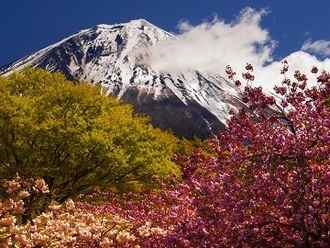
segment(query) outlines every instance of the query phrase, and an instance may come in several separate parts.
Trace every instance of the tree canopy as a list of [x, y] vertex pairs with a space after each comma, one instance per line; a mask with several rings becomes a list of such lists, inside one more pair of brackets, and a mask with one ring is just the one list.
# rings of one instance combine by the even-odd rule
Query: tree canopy
[[150, 176], [155, 175], [161, 178], [178, 173], [178, 167], [171, 161], [173, 150], [177, 145], [178, 139], [168, 132], [155, 128], [150, 125], [147, 117], [134, 114], [131, 106], [122, 102], [115, 98], [102, 95], [100, 87], [86, 83], [75, 83], [68, 81], [61, 73], [49, 73], [41, 69], [27, 68], [19, 73], [15, 72], [8, 78], [0, 77], [0, 170], [5, 178], [9, 178], [17, 173], [22, 177], [29, 178], [43, 178], [48, 185], [52, 196], [61, 203], [66, 199], [88, 191], [96, 187], [103, 189], [109, 188], [123, 190], [137, 188], [152, 182]]

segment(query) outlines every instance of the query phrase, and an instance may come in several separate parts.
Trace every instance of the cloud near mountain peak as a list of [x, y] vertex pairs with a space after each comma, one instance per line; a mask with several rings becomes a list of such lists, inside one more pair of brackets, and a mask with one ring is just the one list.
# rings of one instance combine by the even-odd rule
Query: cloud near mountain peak
[[[170, 44], [161, 43], [151, 48], [151, 55], [149, 59], [150, 66], [154, 69], [158, 71], [176, 70], [180, 71], [197, 69], [203, 71], [222, 73], [227, 64], [239, 64], [243, 67], [246, 62], [257, 64], [261, 64], [272, 61], [271, 55], [274, 47], [274, 43], [270, 38], [268, 31], [260, 27], [261, 16], [266, 12], [264, 10], [256, 11], [247, 7], [238, 17], [235, 21], [228, 23], [215, 17], [212, 21], [193, 26], [188, 21], [181, 21], [178, 25], [180, 32], [174, 42]], [[241, 61], [243, 57], [245, 61]]]
[[[281, 82], [283, 78], [279, 73], [281, 66], [281, 61], [274, 61], [273, 54], [276, 45], [281, 45], [272, 39], [267, 29], [263, 28], [261, 24], [262, 17], [269, 12], [265, 8], [258, 11], [251, 8], [244, 8], [234, 21], [226, 22], [215, 16], [213, 20], [204, 22], [198, 25], [192, 25], [187, 21], [181, 21], [178, 26], [180, 32], [172, 43], [161, 43], [156, 45], [151, 48], [148, 59], [148, 64], [156, 71], [175, 71], [196, 70], [223, 75], [226, 65], [231, 65], [238, 73], [243, 71], [246, 63], [254, 64], [256, 77], [256, 84], [264, 87], [268, 89], [272, 89], [273, 85]], [[330, 57], [330, 42], [323, 40], [317, 41], [307, 40], [300, 51], [296, 51], [285, 57], [289, 62], [292, 73], [299, 69], [304, 73], [308, 74], [311, 67], [315, 65], [320, 67], [320, 69], [330, 70], [330, 63], [329, 59], [319, 60], [311, 54], [320, 54], [325, 58]]]

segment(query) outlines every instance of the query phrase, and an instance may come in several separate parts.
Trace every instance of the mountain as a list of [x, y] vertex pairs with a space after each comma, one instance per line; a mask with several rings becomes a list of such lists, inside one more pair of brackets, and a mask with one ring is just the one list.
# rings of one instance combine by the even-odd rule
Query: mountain
[[228, 112], [230, 108], [239, 108], [244, 105], [239, 99], [239, 93], [234, 86], [221, 76], [193, 70], [179, 72], [167, 71], [157, 72], [147, 63], [148, 49], [161, 42], [166, 44], [174, 41], [177, 37], [155, 26], [143, 19], [138, 19], [127, 23], [110, 25], [98, 25], [90, 29], [83, 30], [54, 44], [10, 64], [0, 69], [0, 75], [9, 76], [14, 70], [18, 71], [26, 66], [41, 67], [49, 71], [59, 71], [65, 74], [68, 79], [80, 81], [86, 81], [103, 85], [103, 93], [116, 96], [133, 105], [136, 112], [148, 114], [151, 118], [151, 123], [163, 129], [172, 129], [175, 134], [182, 137], [191, 138], [195, 135], [204, 138], [225, 129], [228, 118]]

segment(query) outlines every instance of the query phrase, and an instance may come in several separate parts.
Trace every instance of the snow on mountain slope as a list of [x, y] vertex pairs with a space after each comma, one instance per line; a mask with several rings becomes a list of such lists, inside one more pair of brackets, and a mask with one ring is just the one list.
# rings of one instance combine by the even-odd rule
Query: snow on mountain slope
[[104, 93], [114, 95], [133, 104], [136, 111], [145, 113], [151, 116], [151, 122], [155, 125], [165, 129], [170, 128], [178, 135], [190, 138], [195, 134], [203, 138], [225, 128], [228, 117], [229, 108], [238, 108], [244, 105], [239, 99], [239, 94], [234, 86], [219, 75], [199, 72], [197, 67], [194, 71], [173, 72], [169, 71], [156, 72], [146, 63], [148, 56], [148, 48], [161, 42], [166, 43], [173, 42], [177, 37], [141, 19], [122, 24], [106, 25], [102, 24], [90, 29], [83, 30], [63, 40], [8, 65], [0, 69], [0, 74], [7, 76], [15, 70], [20, 70], [26, 66], [41, 67], [49, 71], [61, 71], [71, 80], [87, 81], [102, 84]]

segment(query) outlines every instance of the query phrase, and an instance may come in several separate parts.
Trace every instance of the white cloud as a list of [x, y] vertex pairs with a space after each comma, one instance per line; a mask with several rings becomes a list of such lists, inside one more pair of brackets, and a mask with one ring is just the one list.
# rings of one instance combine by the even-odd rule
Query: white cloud
[[324, 40], [318, 40], [313, 42], [312, 39], [308, 39], [303, 45], [301, 49], [301, 50], [312, 53], [322, 55], [320, 56], [329, 57], [330, 55], [330, 41]]
[[[239, 15], [235, 21], [228, 23], [217, 18], [210, 22], [205, 22], [194, 27], [187, 22], [180, 22], [179, 27], [181, 32], [172, 44], [160, 44], [155, 46], [151, 49], [148, 61], [149, 65], [156, 71], [177, 71], [194, 70], [205, 71], [225, 75], [224, 70], [227, 65], [231, 65], [234, 70], [239, 74], [244, 71], [245, 63], [251, 63], [254, 67], [255, 81], [254, 85], [260, 85], [267, 89], [272, 89], [275, 84], [280, 84], [284, 77], [280, 73], [282, 66], [281, 61], [273, 61], [272, 54], [277, 41], [272, 40], [267, 29], [262, 28], [260, 23], [263, 15], [267, 14], [266, 10], [257, 11], [250, 8], [245, 8]], [[310, 78], [316, 76], [309, 73], [313, 65], [326, 70], [330, 71], [330, 59], [319, 60], [307, 52], [321, 53], [325, 56], [329, 56], [329, 42], [325, 41], [314, 41], [308, 40], [301, 49], [303, 51], [296, 51], [284, 58], [289, 62], [290, 68], [288, 76], [293, 75], [295, 70], [299, 70]]]
[[227, 23], [216, 18], [211, 22], [206, 22], [196, 26], [192, 26], [187, 22], [181, 22], [179, 26], [181, 34], [177, 35], [177, 39], [170, 45], [166, 44], [160, 44], [153, 47], [151, 51], [150, 64], [157, 71], [197, 69], [203, 71], [207, 71], [223, 73], [224, 69], [227, 64], [232, 64], [244, 66], [246, 62], [257, 64], [262, 64], [271, 61], [271, 54], [274, 44], [270, 38], [267, 30], [260, 28], [260, 23], [261, 17], [265, 14], [265, 10], [257, 11], [247, 8], [241, 12], [240, 16], [233, 23]]
[[[283, 59], [288, 61], [289, 65], [289, 70], [286, 74], [287, 78], [294, 79], [293, 75], [296, 70], [298, 70], [302, 73], [305, 74], [310, 81], [311, 84], [315, 83], [315, 75], [311, 73], [312, 66], [317, 66], [320, 72], [322, 70], [330, 71], [330, 59], [318, 60], [315, 56], [303, 51], [297, 51], [292, 53]], [[284, 76], [280, 74], [280, 70], [282, 69], [282, 65], [281, 61], [273, 61], [271, 64], [255, 69], [256, 79], [256, 84], [261, 85], [264, 89], [272, 90], [274, 86], [280, 84], [284, 78]]]

